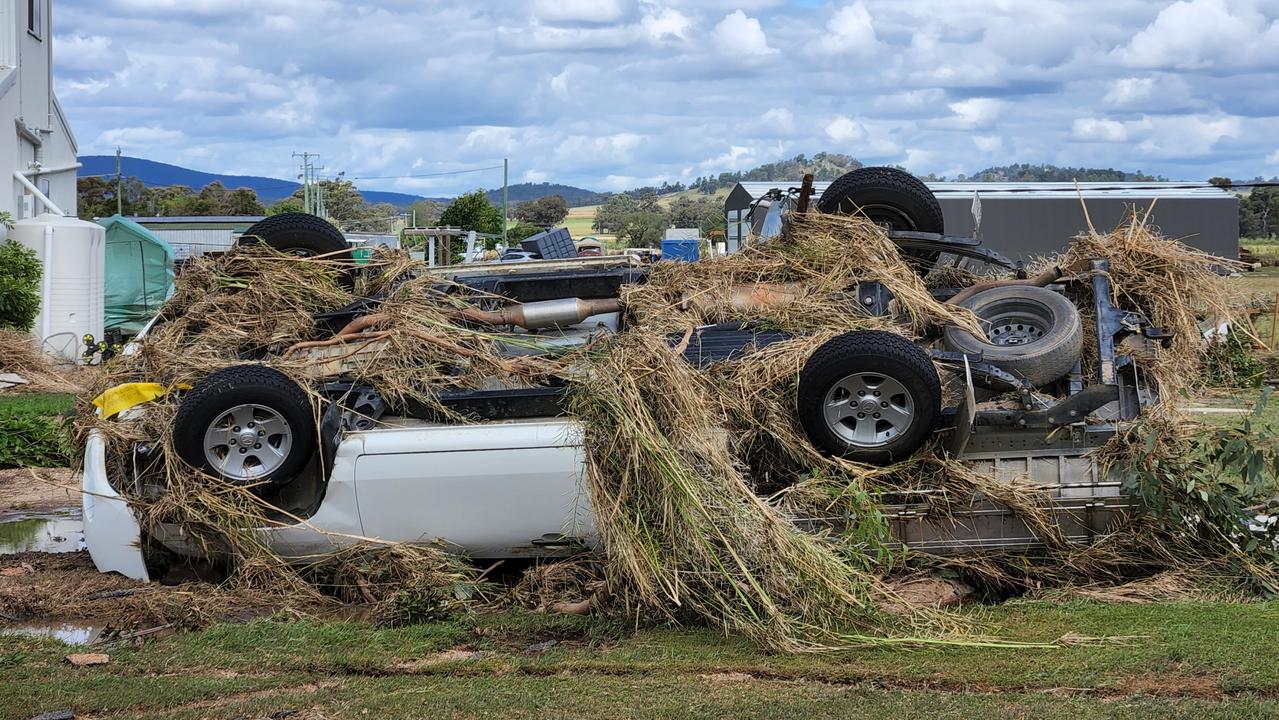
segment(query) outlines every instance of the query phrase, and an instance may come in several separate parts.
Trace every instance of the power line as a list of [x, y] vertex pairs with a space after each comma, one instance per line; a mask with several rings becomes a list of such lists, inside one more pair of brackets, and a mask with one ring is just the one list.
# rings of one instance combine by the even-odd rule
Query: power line
[[391, 176], [361, 176], [347, 178], [351, 180], [379, 180], [398, 179], [421, 178], [439, 177], [472, 173], [503, 169], [502, 165], [484, 167], [422, 174], [411, 174]]

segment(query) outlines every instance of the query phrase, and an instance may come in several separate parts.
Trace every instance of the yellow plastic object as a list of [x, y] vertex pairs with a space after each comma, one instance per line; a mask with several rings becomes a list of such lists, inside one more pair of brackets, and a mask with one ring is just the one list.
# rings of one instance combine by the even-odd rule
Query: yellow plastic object
[[127, 383], [110, 388], [94, 399], [93, 404], [99, 408], [103, 419], [109, 419], [122, 412], [138, 405], [152, 401], [168, 393], [169, 389], [157, 383]]

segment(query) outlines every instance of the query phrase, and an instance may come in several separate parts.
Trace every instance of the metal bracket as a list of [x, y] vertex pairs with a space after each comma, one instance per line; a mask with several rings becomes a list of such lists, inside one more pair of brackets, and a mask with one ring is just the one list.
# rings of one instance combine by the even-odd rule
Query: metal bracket
[[977, 413], [975, 424], [981, 426], [1011, 426], [1043, 429], [1074, 424], [1085, 420], [1090, 413], [1119, 398], [1121, 389], [1116, 385], [1093, 385], [1043, 411], [986, 411]]
[[943, 252], [974, 259], [993, 265], [1011, 269], [1015, 267], [1015, 262], [996, 251], [980, 246], [980, 240], [970, 237], [911, 231], [888, 231], [888, 236], [900, 247], [906, 250], [913, 250]]

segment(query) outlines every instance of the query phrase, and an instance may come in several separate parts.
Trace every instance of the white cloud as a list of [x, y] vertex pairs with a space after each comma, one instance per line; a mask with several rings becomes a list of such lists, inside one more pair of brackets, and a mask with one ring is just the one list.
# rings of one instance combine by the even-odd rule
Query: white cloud
[[767, 37], [758, 20], [748, 16], [742, 10], [736, 10], [723, 18], [713, 29], [712, 38], [715, 47], [722, 54], [728, 56], [753, 57], [773, 55], [779, 52], [768, 45]]
[[796, 126], [794, 114], [788, 108], [779, 108], [775, 107], [768, 110], [761, 116], [761, 121], [764, 126], [780, 134], [790, 134], [795, 132]]
[[862, 124], [846, 116], [838, 116], [825, 126], [825, 134], [832, 140], [842, 143], [854, 142], [864, 140], [867, 134], [866, 129]]
[[1265, 163], [1270, 166], [1279, 166], [1279, 150], [1275, 150], [1266, 157]]
[[938, 88], [924, 88], [920, 89], [880, 96], [876, 97], [873, 105], [875, 109], [887, 112], [908, 112], [915, 111], [938, 105], [945, 99], [945, 92]]
[[184, 134], [180, 131], [156, 127], [124, 127], [105, 131], [95, 141], [96, 145], [105, 147], [120, 146], [133, 150], [144, 148], [154, 145], [170, 145], [184, 139]]
[[1082, 142], [1099, 142], [1116, 143], [1128, 141], [1129, 136], [1128, 128], [1123, 123], [1115, 120], [1092, 118], [1080, 118], [1073, 121], [1070, 139]]
[[1000, 116], [1005, 106], [1003, 101], [991, 98], [978, 97], [948, 104], [952, 116], [936, 122], [937, 126], [951, 129], [966, 130], [979, 130], [991, 127]]
[[533, 13], [540, 20], [552, 23], [605, 23], [616, 22], [625, 16], [631, 8], [631, 3], [620, 0], [536, 0], [533, 5]]
[[1249, 2], [1239, 1], [1228, 3], [1224, 0], [1180, 0], [1165, 7], [1151, 24], [1136, 34], [1130, 43], [1116, 52], [1117, 59], [1130, 67], [1188, 69], [1264, 63], [1273, 64], [1275, 43], [1279, 40], [1279, 23], [1263, 14]]
[[649, 37], [654, 40], [662, 40], [669, 37], [681, 39], [686, 39], [689, 31], [693, 26], [693, 21], [687, 16], [673, 8], [662, 8], [654, 13], [645, 14], [641, 21], [641, 25]]
[[1003, 143], [1003, 137], [998, 135], [982, 136], [975, 135], [971, 138], [978, 151], [985, 153], [993, 153], [1002, 149]]
[[820, 51], [827, 54], [848, 54], [860, 56], [868, 56], [876, 52], [878, 42], [872, 18], [864, 3], [858, 2], [841, 8], [825, 23], [826, 33], [819, 40], [817, 46]]

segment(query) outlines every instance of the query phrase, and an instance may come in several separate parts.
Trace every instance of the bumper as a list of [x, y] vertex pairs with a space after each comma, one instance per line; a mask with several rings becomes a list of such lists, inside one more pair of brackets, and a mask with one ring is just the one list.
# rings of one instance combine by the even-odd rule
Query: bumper
[[107, 475], [105, 457], [105, 440], [95, 430], [86, 443], [82, 485], [82, 503], [85, 540], [92, 560], [100, 572], [116, 572], [129, 578], [145, 582], [150, 580], [143, 557], [141, 531], [137, 518], [125, 500], [112, 488]]

